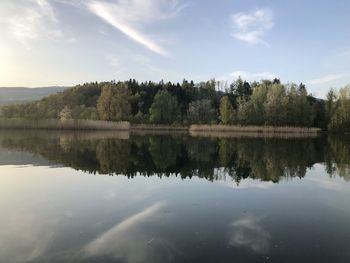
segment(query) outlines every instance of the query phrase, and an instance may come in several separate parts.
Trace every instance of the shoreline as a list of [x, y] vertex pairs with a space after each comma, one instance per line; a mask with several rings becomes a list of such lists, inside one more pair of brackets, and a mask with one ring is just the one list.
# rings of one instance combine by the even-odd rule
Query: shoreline
[[121, 131], [140, 134], [172, 134], [176, 133], [181, 134], [188, 134], [197, 137], [255, 137], [303, 137], [316, 136], [324, 132], [320, 128], [308, 127], [269, 126], [251, 126], [223, 125], [218, 124], [212, 125], [192, 125], [188, 126], [168, 125], [144, 124], [131, 124], [125, 121], [121, 122], [114, 122], [95, 120], [67, 120], [63, 121], [57, 120], [34, 120], [12, 119], [0, 119], [0, 130], [41, 130], [64, 131]]

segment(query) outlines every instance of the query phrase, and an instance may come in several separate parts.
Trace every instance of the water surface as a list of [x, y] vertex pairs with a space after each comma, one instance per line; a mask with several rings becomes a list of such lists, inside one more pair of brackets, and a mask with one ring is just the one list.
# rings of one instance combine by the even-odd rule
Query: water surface
[[24, 132], [2, 131], [0, 135], [0, 262], [350, 262], [350, 252], [348, 246], [350, 239], [350, 146], [348, 137], [288, 138], [226, 138], [222, 139], [194, 137], [185, 134], [169, 135], [142, 135], [123, 133], [84, 133]]

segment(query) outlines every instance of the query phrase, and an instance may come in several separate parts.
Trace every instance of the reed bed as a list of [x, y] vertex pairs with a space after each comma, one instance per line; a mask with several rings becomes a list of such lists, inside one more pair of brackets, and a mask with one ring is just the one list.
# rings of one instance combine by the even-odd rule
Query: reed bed
[[188, 133], [188, 129], [182, 130], [152, 130], [146, 129], [148, 130], [134, 129], [133, 131], [133, 128], [130, 132], [131, 134], [136, 135], [142, 136], [153, 135], [187, 135]]
[[247, 132], [227, 132], [213, 131], [209, 132], [205, 131], [190, 131], [189, 134], [193, 137], [198, 137], [219, 138], [279, 138], [283, 139], [304, 138], [315, 138], [319, 136], [319, 134], [317, 133], [286, 133], [288, 132], [280, 133], [275, 133]]
[[147, 131], [145, 130], [156, 131], [188, 131], [188, 127], [184, 126], [163, 125], [145, 124], [134, 124], [130, 126], [132, 130], [140, 130]]
[[30, 129], [26, 130], [22, 129], [0, 129], [0, 138], [4, 137], [19, 138], [30, 137], [28, 138], [34, 137], [38, 137], [44, 139], [53, 139], [57, 138], [72, 139], [77, 138], [83, 140], [108, 139], [115, 139], [126, 140], [130, 138], [130, 132], [127, 130], [51, 130], [48, 133], [47, 130], [41, 129]]
[[205, 132], [210, 133], [214, 132], [227, 133], [236, 133], [245, 134], [249, 133], [260, 134], [284, 134], [282, 133], [289, 134], [317, 134], [322, 130], [318, 128], [299, 127], [277, 126], [248, 126], [226, 125], [191, 125], [189, 129], [190, 132]]
[[95, 120], [66, 120], [62, 121], [54, 119], [37, 120], [19, 119], [0, 119], [0, 129], [37, 129], [60, 130], [130, 130], [130, 122], [114, 122]]

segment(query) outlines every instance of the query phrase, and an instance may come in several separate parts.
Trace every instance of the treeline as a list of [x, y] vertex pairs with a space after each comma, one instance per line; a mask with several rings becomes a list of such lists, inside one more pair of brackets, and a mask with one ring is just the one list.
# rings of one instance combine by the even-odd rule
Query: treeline
[[344, 130], [350, 127], [349, 104], [349, 87], [346, 87], [339, 92], [331, 91], [328, 95], [327, 101], [315, 98], [309, 95], [304, 84], [282, 84], [279, 79], [265, 80], [250, 83], [239, 78], [225, 87], [223, 92], [216, 89], [224, 84], [214, 80], [197, 83], [185, 80], [181, 83], [162, 82], [139, 82], [132, 80], [121, 82], [94, 82], [76, 86], [63, 92], [52, 95], [35, 102], [25, 104], [5, 106], [0, 110], [3, 118], [50, 119], [84, 119], [114, 121], [128, 121], [132, 123], [173, 124], [179, 125], [200, 124], [219, 124], [287, 126], [319, 127], [325, 129]]

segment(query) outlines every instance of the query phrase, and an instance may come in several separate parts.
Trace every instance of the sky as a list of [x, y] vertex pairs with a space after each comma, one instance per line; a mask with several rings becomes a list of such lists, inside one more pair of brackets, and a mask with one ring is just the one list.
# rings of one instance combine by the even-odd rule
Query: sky
[[346, 0], [329, 1], [323, 0], [293, 0], [286, 1], [272, 0], [75, 0], [0, 0], [0, 87], [16, 86], [35, 87], [56, 85], [69, 86], [92, 81], [125, 80], [132, 78], [142, 81], [147, 80], [181, 81], [185, 78], [198, 82], [213, 78], [230, 82], [239, 76], [249, 81], [276, 78], [280, 78], [282, 82], [306, 83], [309, 92], [318, 97], [323, 97], [331, 87], [340, 88], [350, 83], [350, 1]]

